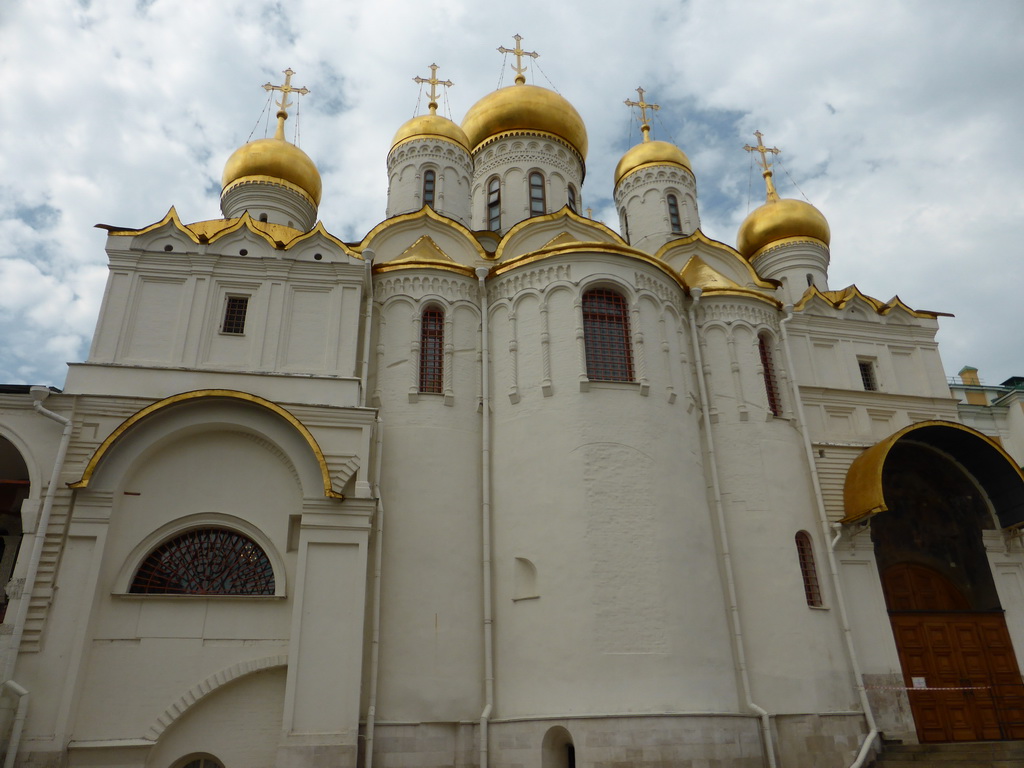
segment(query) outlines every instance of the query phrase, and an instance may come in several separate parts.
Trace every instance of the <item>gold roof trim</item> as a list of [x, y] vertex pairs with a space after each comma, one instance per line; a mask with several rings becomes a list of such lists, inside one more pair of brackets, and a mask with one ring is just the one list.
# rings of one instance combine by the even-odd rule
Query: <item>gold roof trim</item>
[[[994, 451], [1005, 461], [1006, 467], [1000, 466], [1003, 477], [1016, 475], [1020, 482], [1020, 487], [1024, 490], [1024, 473], [1009, 454], [994, 440], [980, 432], [961, 424], [940, 420], [931, 420], [914, 424], [898, 431], [868, 448], [855, 459], [848, 470], [844, 486], [844, 507], [845, 515], [841, 522], [847, 524], [862, 521], [889, 508], [884, 497], [882, 480], [884, 465], [889, 452], [898, 441], [916, 431], [928, 428], [938, 428], [957, 431], [970, 438], [975, 438]], [[970, 451], [977, 454], [977, 447], [971, 445]], [[922, 441], [931, 444], [927, 437], [922, 436]], [[954, 455], [954, 459], [961, 460], [961, 456]]]
[[265, 175], [256, 174], [243, 176], [232, 181], [222, 188], [221, 198], [236, 187], [254, 183], [269, 184], [287, 189], [298, 194], [312, 206], [316, 209], [320, 203], [308, 192], [298, 185], [282, 178]]
[[542, 250], [559, 246], [572, 244], [580, 241], [567, 232], [564, 231], [552, 239], [542, 247]]
[[366, 234], [357, 246], [360, 252], [371, 246], [372, 240], [386, 230], [410, 222], [426, 219], [455, 230], [464, 236], [481, 259], [493, 259], [492, 255], [486, 252], [475, 236], [473, 232], [456, 220], [441, 215], [428, 205], [424, 205], [419, 211], [398, 215], [385, 220], [378, 224]]
[[725, 256], [733, 260], [748, 276], [749, 282], [758, 287], [774, 292], [780, 284], [776, 281], [762, 278], [748, 261], [744, 259], [736, 249], [724, 243], [710, 239], [699, 229], [690, 235], [668, 242], [655, 252], [655, 257], [667, 261], [673, 251], [685, 251], [698, 243], [720, 252]]
[[431, 269], [451, 272], [472, 277], [476, 274], [474, 268], [454, 262], [445, 263], [440, 261], [430, 260], [407, 259], [400, 262], [387, 262], [373, 266], [373, 273], [378, 274], [411, 269]]
[[816, 298], [836, 309], [843, 309], [856, 299], [860, 299], [881, 316], [886, 316], [898, 307], [914, 317], [934, 319], [940, 316], [952, 317], [953, 314], [926, 310], [916, 310], [908, 306], [896, 295], [886, 303], [865, 294], [855, 285], [851, 285], [843, 289], [827, 291], [821, 291], [815, 286], [808, 287], [799, 301], [794, 307], [794, 311], [802, 311]]
[[322, 237], [343, 250], [348, 255], [355, 258], [363, 259], [362, 255], [338, 238], [327, 231], [322, 222], [318, 220], [315, 226], [307, 232], [300, 234], [286, 244], [285, 249], [288, 250], [308, 240], [318, 236]]
[[[619, 245], [630, 248], [621, 236], [602, 222], [579, 215], [567, 205], [558, 210], [541, 216], [531, 217], [519, 222], [509, 229], [502, 238], [494, 254], [488, 257], [499, 262], [504, 256], [505, 250], [515, 237], [524, 229], [544, 223], [567, 219], [578, 223], [589, 229], [597, 229], [610, 237], [610, 245]], [[562, 234], [569, 234], [567, 231], [555, 237], [556, 241]], [[573, 239], [575, 243], [593, 241], [580, 241]], [[545, 248], [553, 244], [552, 240]]]
[[503, 274], [514, 269], [546, 259], [567, 254], [581, 252], [613, 254], [636, 259], [652, 265], [656, 267], [682, 285], [681, 277], [664, 263], [648, 254], [625, 245], [593, 241], [575, 241], [575, 242], [542, 249], [526, 253], [497, 265], [491, 270], [491, 275], [495, 276]]
[[709, 265], [698, 255], [693, 255], [680, 272], [683, 279], [688, 286], [699, 287], [703, 290], [708, 291], [741, 289], [740, 285], [722, 274]]
[[197, 236], [182, 223], [178, 215], [174, 206], [171, 206], [167, 214], [160, 220], [141, 229], [121, 228], [114, 228], [107, 225], [97, 224], [96, 227], [107, 230], [109, 236], [132, 236], [144, 234], [160, 229], [169, 224], [173, 224], [176, 228], [195, 242], [200, 242]]
[[799, 235], [797, 236], [784, 237], [773, 241], [763, 246], [751, 254], [749, 258], [751, 262], [768, 253], [786, 245], [790, 245], [803, 243], [817, 246], [829, 253], [829, 244], [815, 237], [807, 235]]
[[457, 263], [449, 255], [445, 253], [429, 235], [423, 235], [395, 259], [385, 262], [391, 264], [416, 261], [421, 262], [430, 262], [437, 261], [445, 263]]
[[478, 151], [503, 138], [521, 136], [535, 138], [540, 137], [546, 140], [550, 140], [561, 145], [572, 152], [585, 168], [585, 158], [571, 142], [555, 133], [538, 129], [519, 128], [506, 130], [482, 140], [471, 151], [475, 155]]
[[210, 398], [224, 398], [244, 401], [261, 406], [277, 414], [290, 424], [299, 432], [311, 449], [319, 466], [322, 479], [325, 497], [343, 499], [344, 495], [333, 488], [326, 459], [315, 438], [305, 425], [289, 411], [273, 402], [252, 394], [240, 391], [220, 389], [203, 389], [177, 394], [156, 402], [140, 410], [121, 423], [100, 445], [92, 455], [80, 480], [67, 486], [74, 489], [87, 488], [96, 469], [104, 457], [124, 434], [145, 418], [166, 408], [194, 400]]

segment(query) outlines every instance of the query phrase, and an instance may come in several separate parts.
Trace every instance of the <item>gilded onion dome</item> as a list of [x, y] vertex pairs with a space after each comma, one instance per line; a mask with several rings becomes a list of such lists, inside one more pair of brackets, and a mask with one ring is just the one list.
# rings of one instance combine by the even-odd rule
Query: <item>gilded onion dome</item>
[[648, 134], [644, 132], [645, 140], [628, 150], [620, 160], [615, 169], [614, 180], [615, 185], [632, 172], [653, 165], [675, 165], [693, 172], [689, 159], [683, 151], [675, 145], [668, 142], [647, 139]]
[[512, 131], [527, 131], [551, 134], [567, 141], [585, 160], [588, 147], [587, 132], [581, 116], [565, 98], [545, 88], [518, 82], [514, 85], [497, 90], [484, 97], [471, 107], [462, 123], [462, 127], [468, 138], [470, 148], [475, 149], [490, 138]]
[[469, 140], [462, 128], [452, 121], [442, 116], [432, 113], [415, 117], [403, 124], [396, 133], [392, 141], [391, 149], [393, 149], [403, 142], [414, 139], [431, 138], [440, 138], [456, 144], [468, 152], [472, 149]]
[[281, 138], [276, 137], [250, 142], [237, 149], [226, 162], [222, 178], [223, 192], [238, 184], [249, 181], [261, 181], [282, 182], [287, 186], [296, 187], [308, 196], [316, 206], [320, 203], [322, 189], [321, 177], [315, 165], [308, 155], [296, 146]]

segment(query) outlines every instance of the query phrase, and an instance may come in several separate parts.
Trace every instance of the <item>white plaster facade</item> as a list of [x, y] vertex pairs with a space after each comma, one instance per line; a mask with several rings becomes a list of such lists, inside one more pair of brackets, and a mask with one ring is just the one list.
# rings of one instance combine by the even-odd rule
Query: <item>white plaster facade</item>
[[[1024, 501], [1021, 471], [978, 433], [963, 429], [938, 356], [936, 315], [827, 286], [828, 244], [785, 240], [751, 262], [698, 230], [695, 181], [677, 168], [634, 173], [615, 193], [630, 218], [630, 241], [567, 207], [569, 183], [581, 194], [583, 159], [566, 141], [517, 127], [461, 155], [450, 141], [408, 140], [389, 156], [389, 217], [357, 243], [343, 243], [310, 219], [299, 228], [226, 207], [227, 219], [184, 225], [174, 212], [147, 228], [109, 232], [110, 275], [88, 362], [73, 365], [63, 392], [0, 390], [0, 463], [17, 494], [4, 496], [19, 527], [4, 534], [21, 552], [0, 562], [13, 570], [4, 629], [4, 738], [17, 744], [16, 765], [179, 768], [202, 756], [228, 767], [384, 766], [846, 766], [877, 745], [872, 726], [895, 738], [918, 738], [867, 517], [843, 494], [856, 460], [905, 429], [915, 445], [934, 439], [974, 480], [993, 515], [982, 540], [1013, 645], [1024, 654], [1024, 548], [1001, 530]], [[206, 527], [236, 532], [261, 547], [273, 571], [274, 589], [264, 596], [132, 593], [140, 562], [174, 535]], [[587, 295], [597, 289], [621, 297], [628, 377], [594, 375]], [[267, 182], [247, 189], [268, 211], [286, 211], [294, 190]], [[501, 229], [486, 233], [487, 210], [486, 180], [502, 179]], [[679, 194], [686, 234], [665, 231], [664, 190]], [[530, 218], [528, 174], [545, 174], [547, 213]], [[794, 540], [801, 531], [810, 543], [819, 590], [813, 599]], [[426, 167], [439, 172], [435, 207], [417, 205]], [[963, 456], [951, 433], [998, 467], [992, 479]], [[243, 331], [224, 322], [231, 298], [246, 300]]]

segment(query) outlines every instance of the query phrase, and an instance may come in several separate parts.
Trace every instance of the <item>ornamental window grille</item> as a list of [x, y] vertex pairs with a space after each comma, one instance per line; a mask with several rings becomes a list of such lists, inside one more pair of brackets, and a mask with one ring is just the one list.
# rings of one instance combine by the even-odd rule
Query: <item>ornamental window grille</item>
[[542, 215], [546, 214], [546, 206], [544, 176], [539, 172], [532, 172], [529, 176], [530, 202], [530, 217]]
[[247, 312], [248, 296], [232, 296], [230, 295], [226, 297], [225, 309], [221, 331], [226, 334], [240, 335], [244, 334], [246, 316]]
[[578, 206], [577, 193], [574, 185], [570, 184], [568, 186], [568, 207], [574, 212], [578, 213]]
[[419, 393], [443, 393], [443, 387], [444, 311], [438, 307], [428, 307], [423, 312], [421, 317], [420, 340]]
[[488, 229], [494, 231], [500, 230], [501, 224], [501, 204], [500, 181], [496, 175], [488, 181], [487, 192], [487, 207]]
[[146, 557], [133, 579], [129, 592], [135, 594], [221, 595], [275, 595], [275, 581], [273, 568], [265, 551], [251, 539], [235, 531], [221, 528], [200, 528], [185, 532], [162, 544]]
[[634, 381], [634, 376], [630, 342], [628, 307], [625, 299], [621, 294], [609, 289], [594, 289], [583, 294], [582, 307], [586, 357], [588, 379], [596, 381]]
[[423, 180], [423, 187], [422, 196], [423, 204], [433, 207], [435, 202], [435, 197], [436, 175], [434, 170], [425, 170]]
[[769, 339], [764, 333], [758, 336], [758, 345], [768, 406], [773, 416], [782, 416], [780, 393]]
[[875, 369], [874, 360], [861, 359], [857, 361], [862, 385], [865, 391], [878, 391], [878, 384]]
[[682, 232], [680, 213], [677, 199], [675, 195], [669, 194], [667, 197], [667, 202], [671, 231], [672, 233], [681, 234]]
[[801, 531], [796, 534], [795, 540], [805, 594], [806, 602], [809, 607], [823, 607], [822, 595], [816, 571], [812, 542], [810, 535], [805, 531]]

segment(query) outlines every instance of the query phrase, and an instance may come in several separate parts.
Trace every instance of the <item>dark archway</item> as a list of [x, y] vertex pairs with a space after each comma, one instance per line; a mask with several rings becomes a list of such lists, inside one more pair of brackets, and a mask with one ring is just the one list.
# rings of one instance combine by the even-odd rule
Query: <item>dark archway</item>
[[22, 503], [29, 495], [31, 488], [28, 468], [18, 449], [6, 438], [0, 437], [0, 621], [3, 621], [8, 606], [8, 598], [4, 587], [11, 578], [22, 539]]

